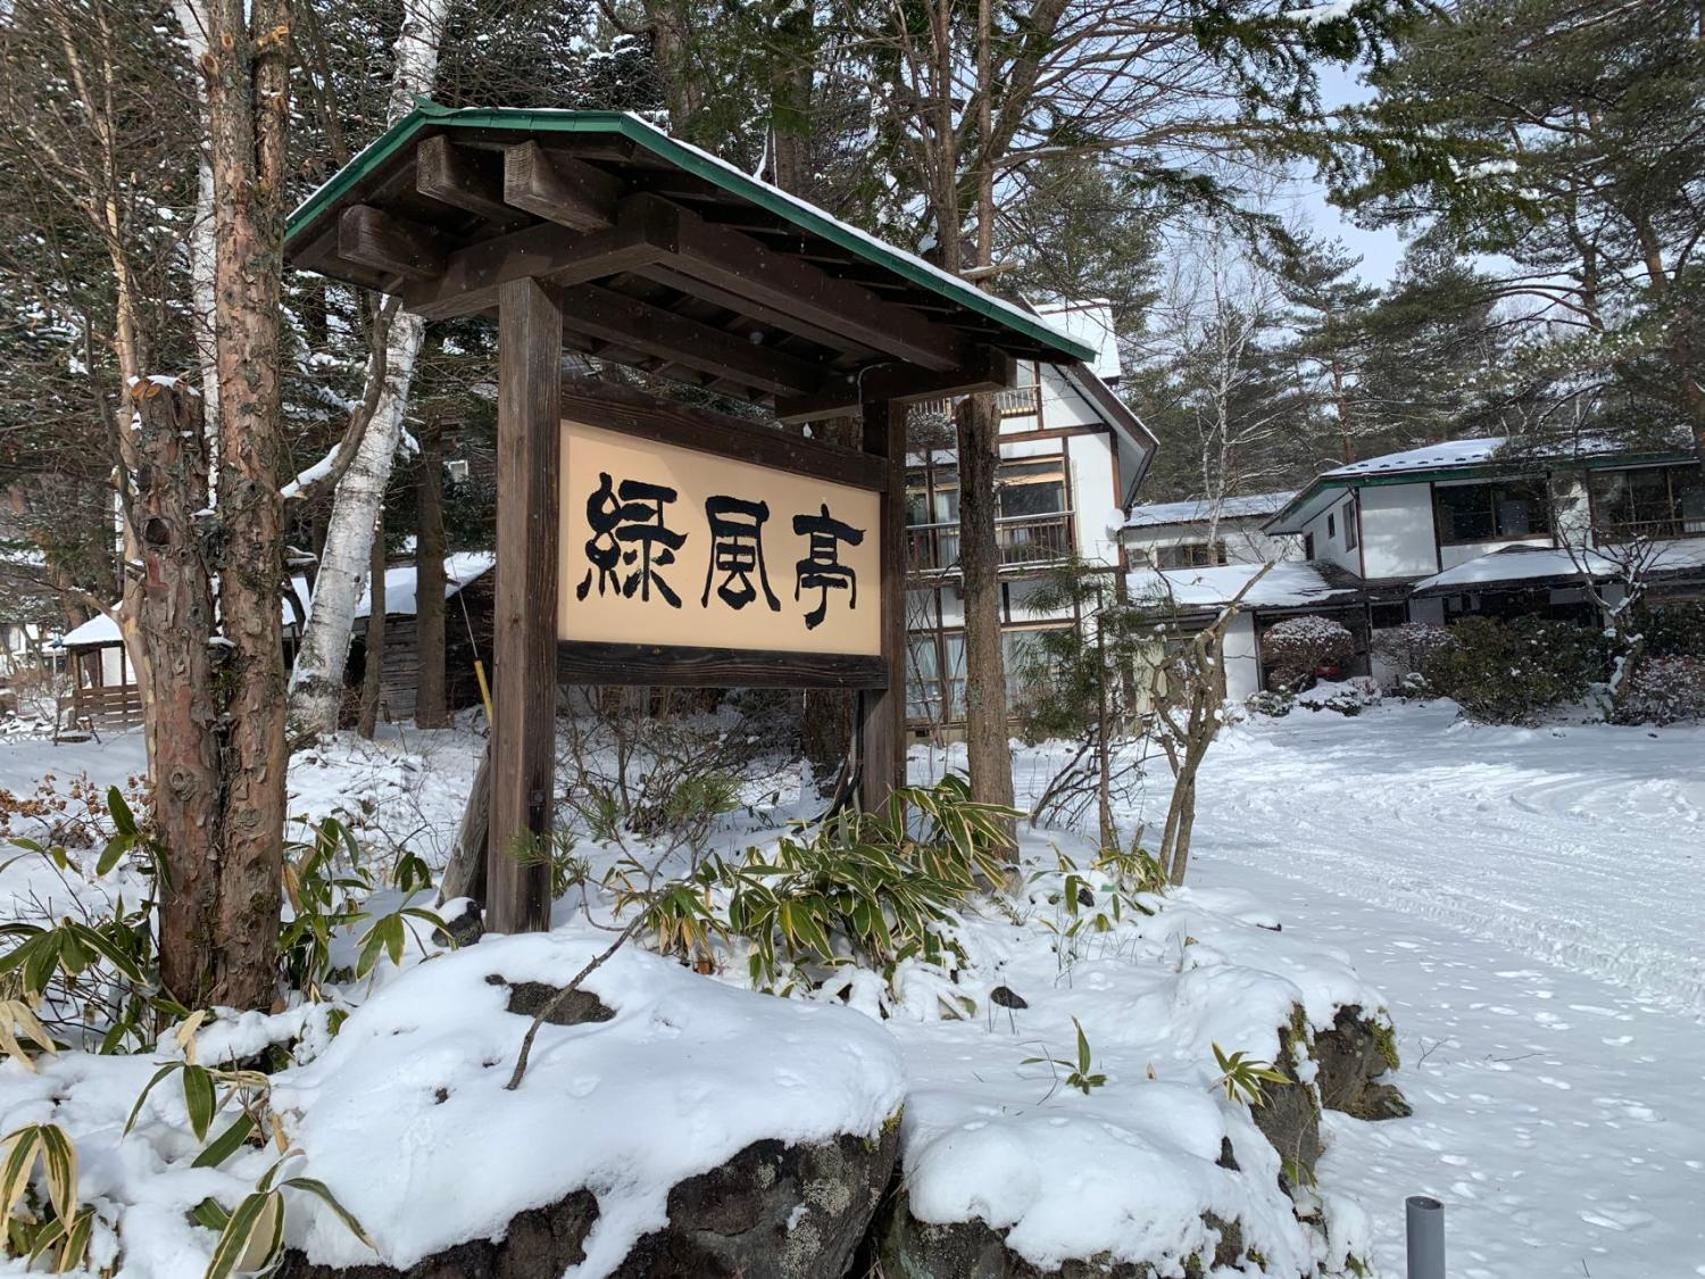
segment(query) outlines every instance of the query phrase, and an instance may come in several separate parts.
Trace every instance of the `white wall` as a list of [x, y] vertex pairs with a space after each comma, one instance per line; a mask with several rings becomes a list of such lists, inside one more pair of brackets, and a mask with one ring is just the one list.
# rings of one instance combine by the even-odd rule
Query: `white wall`
[[1430, 485], [1423, 483], [1360, 488], [1362, 554], [1367, 578], [1374, 579], [1427, 576], [1439, 571]]
[[1107, 525], [1120, 504], [1111, 434], [1106, 431], [1064, 438], [1077, 553], [1083, 560], [1113, 565], [1118, 564], [1118, 543]]
[[[1357, 551], [1347, 546], [1346, 526], [1354, 521], [1353, 499], [1346, 495], [1335, 500], [1333, 504], [1305, 526], [1305, 533], [1313, 536], [1313, 558], [1318, 561], [1327, 561], [1357, 575], [1361, 574], [1361, 560]], [[1329, 516], [1331, 529], [1329, 534]]]
[[1260, 690], [1259, 670], [1253, 613], [1241, 612], [1229, 622], [1222, 648], [1226, 670], [1227, 698], [1234, 701], [1242, 701]]

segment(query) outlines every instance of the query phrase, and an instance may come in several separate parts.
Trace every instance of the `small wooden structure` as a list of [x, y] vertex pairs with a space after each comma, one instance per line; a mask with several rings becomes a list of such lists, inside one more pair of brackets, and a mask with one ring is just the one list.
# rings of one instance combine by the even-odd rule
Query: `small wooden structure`
[[[549, 866], [505, 854], [551, 828], [557, 678], [602, 683], [850, 687], [861, 690], [861, 802], [874, 806], [904, 779], [904, 614], [905, 422], [909, 403], [1011, 386], [1016, 358], [1055, 363], [1090, 360], [1094, 353], [1035, 317], [623, 113], [442, 108], [424, 103], [371, 144], [291, 216], [286, 251], [295, 265], [400, 297], [406, 309], [430, 319], [495, 313], [499, 324], [497, 579], [491, 822], [487, 882], [490, 927], [506, 933], [549, 926]], [[697, 451], [749, 467], [752, 477], [794, 475], [877, 495], [879, 581], [863, 597], [878, 619], [874, 653], [820, 651], [826, 630], [773, 651], [724, 640], [716, 623], [663, 643], [583, 638], [604, 630], [559, 630], [575, 609], [558, 582], [580, 544], [566, 538], [562, 466], [565, 424], [646, 440], [646, 448]], [[854, 415], [863, 421], [863, 450], [842, 449], [707, 411], [586, 382], [563, 388], [563, 347], [766, 406], [781, 423]], [[605, 595], [601, 570], [596, 595], [571, 587], [580, 604]], [[796, 533], [818, 517], [793, 510]], [[835, 548], [814, 540], [810, 560]], [[825, 499], [820, 528], [834, 525]]]
[[[485, 551], [452, 554], [444, 561], [446, 609], [444, 632], [446, 707], [452, 711], [479, 704], [481, 696], [473, 663], [484, 658], [491, 633], [495, 592], [494, 557]], [[414, 718], [418, 694], [421, 642], [416, 623], [416, 567], [413, 561], [387, 568], [385, 590], [386, 610], [385, 639], [380, 680], [380, 718], [391, 722]], [[370, 590], [357, 601], [354, 651], [345, 682], [359, 689], [365, 629], [362, 623], [371, 613]]]

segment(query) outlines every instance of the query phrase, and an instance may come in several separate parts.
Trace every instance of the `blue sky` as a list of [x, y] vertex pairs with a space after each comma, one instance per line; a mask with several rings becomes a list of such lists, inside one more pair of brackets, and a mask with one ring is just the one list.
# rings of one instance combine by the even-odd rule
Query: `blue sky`
[[[1397, 233], [1392, 229], [1364, 230], [1355, 226], [1338, 210], [1326, 202], [1324, 187], [1309, 174], [1302, 174], [1292, 185], [1292, 189], [1278, 198], [1279, 213], [1301, 217], [1319, 235], [1342, 240], [1349, 251], [1363, 257], [1358, 274], [1371, 284], [1383, 285], [1389, 281], [1402, 257], [1404, 246]], [[1321, 73], [1322, 100], [1328, 108], [1366, 100], [1371, 94], [1360, 80], [1360, 71], [1328, 68]]]

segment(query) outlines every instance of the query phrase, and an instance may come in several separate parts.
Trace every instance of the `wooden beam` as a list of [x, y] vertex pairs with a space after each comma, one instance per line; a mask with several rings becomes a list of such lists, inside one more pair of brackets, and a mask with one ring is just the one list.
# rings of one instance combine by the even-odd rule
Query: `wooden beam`
[[588, 232], [606, 229], [613, 224], [624, 186], [619, 179], [583, 161], [553, 154], [531, 140], [505, 149], [503, 157], [503, 197], [506, 203], [576, 231]]
[[591, 378], [567, 377], [562, 382], [560, 406], [564, 420], [779, 469], [803, 476], [869, 490], [885, 489], [888, 480], [886, 463], [857, 450], [817, 441], [694, 405], [665, 400], [642, 391]]
[[872, 656], [566, 641], [558, 645], [557, 678], [565, 684], [708, 687], [825, 688], [869, 689], [885, 684], [890, 677], [888, 665], [882, 657]]
[[399, 219], [371, 205], [354, 205], [343, 210], [338, 221], [337, 256], [351, 263], [411, 279], [429, 279], [444, 274], [447, 238], [433, 228]]
[[972, 347], [967, 366], [945, 373], [934, 373], [903, 364], [882, 364], [831, 380], [818, 392], [810, 396], [777, 398], [776, 415], [782, 422], [793, 423], [858, 414], [862, 404], [885, 400], [900, 404], [1005, 389], [1016, 381], [1016, 363], [1012, 357], [994, 347]]
[[820, 388], [826, 377], [821, 367], [687, 318], [666, 309], [593, 284], [566, 290], [562, 301], [565, 327], [718, 377], [728, 377], [772, 395], [808, 395]]
[[508, 281], [531, 278], [560, 286], [571, 286], [642, 268], [664, 256], [674, 245], [673, 205], [633, 207], [625, 200], [618, 209], [616, 224], [604, 231], [581, 235], [550, 221], [480, 242], [449, 255], [441, 278], [404, 287], [404, 308], [432, 320], [478, 313], [496, 305], [499, 286]]
[[550, 916], [549, 862], [516, 857], [517, 848], [550, 837], [554, 791], [560, 414], [561, 314], [555, 292], [532, 278], [503, 283], [499, 298], [496, 592], [493, 645], [494, 660], [491, 823], [487, 858], [488, 927], [500, 933], [547, 930]]
[[874, 349], [854, 341], [844, 334], [809, 322], [705, 281], [689, 277], [665, 261], [644, 267], [639, 273], [648, 279], [776, 328], [830, 349], [853, 355], [868, 356], [877, 354]]
[[863, 691], [860, 698], [860, 803], [866, 812], [878, 811], [895, 788], [906, 784], [905, 714], [906, 690], [905, 570], [906, 470], [906, 407], [900, 404], [877, 400], [864, 405], [864, 451], [884, 464], [887, 482], [882, 501], [880, 552], [881, 585], [880, 594], [883, 657], [889, 673], [884, 688]]
[[419, 193], [444, 204], [472, 213], [499, 224], [514, 224], [526, 220], [520, 212], [504, 202], [501, 160], [489, 152], [456, 145], [445, 135], [435, 135], [424, 140], [416, 151], [416, 188]]
[[[784, 317], [789, 317], [902, 360], [941, 372], [956, 368], [965, 360], [961, 341], [955, 333], [900, 304], [884, 300], [864, 286], [836, 278], [794, 256], [768, 248], [751, 236], [711, 223], [688, 210], [676, 209], [677, 248], [665, 259], [673, 270]], [[629, 198], [675, 208], [659, 197], [640, 195]]]

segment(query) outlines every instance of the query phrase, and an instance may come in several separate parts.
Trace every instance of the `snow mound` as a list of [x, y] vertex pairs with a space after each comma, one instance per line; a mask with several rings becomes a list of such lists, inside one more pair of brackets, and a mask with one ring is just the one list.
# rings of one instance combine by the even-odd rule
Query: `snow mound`
[[[844, 1008], [771, 998], [716, 983], [630, 945], [582, 983], [616, 1014], [610, 1021], [569, 1027], [542, 1026], [521, 1088], [504, 1090], [529, 1019], [507, 1011], [510, 982], [565, 983], [608, 944], [608, 937], [560, 930], [550, 934], [493, 939], [412, 969], [352, 1015], [322, 1058], [277, 1080], [273, 1097], [308, 1155], [308, 1176], [320, 1176], [373, 1237], [383, 1262], [404, 1268], [462, 1241], [498, 1237], [517, 1212], [558, 1202], [579, 1188], [593, 1191], [600, 1211], [575, 1279], [593, 1279], [614, 1269], [642, 1235], [667, 1224], [666, 1194], [674, 1184], [718, 1166], [759, 1140], [820, 1141], [844, 1134], [874, 1137], [901, 1106], [906, 1089], [899, 1054], [878, 1025]], [[375, 1259], [329, 1212], [321, 1212], [296, 1242], [318, 1263], [355, 1264]]]

